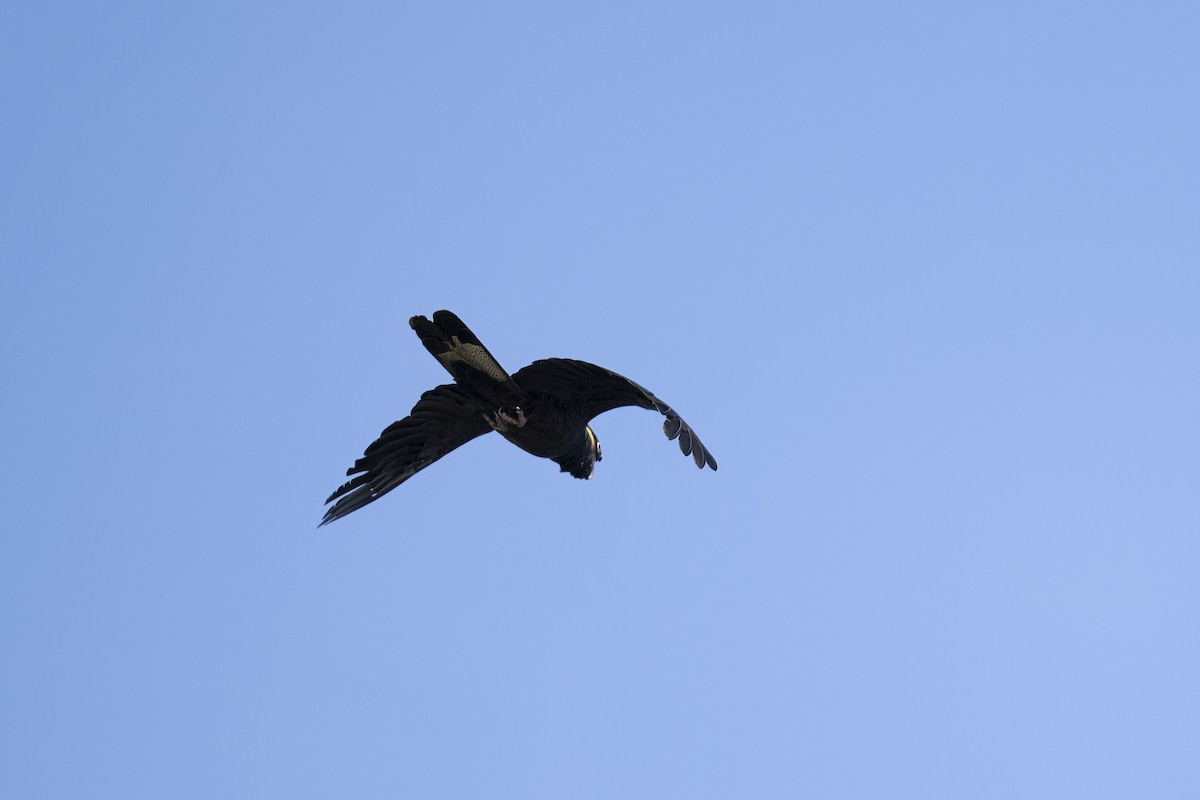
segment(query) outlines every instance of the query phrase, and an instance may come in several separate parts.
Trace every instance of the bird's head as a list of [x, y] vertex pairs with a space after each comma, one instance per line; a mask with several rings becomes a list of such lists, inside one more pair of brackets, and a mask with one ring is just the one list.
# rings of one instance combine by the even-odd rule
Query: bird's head
[[598, 440], [590, 426], [585, 426], [585, 443], [581, 457], [560, 462], [561, 471], [566, 472], [579, 479], [591, 479], [595, 463], [602, 460], [602, 452]]

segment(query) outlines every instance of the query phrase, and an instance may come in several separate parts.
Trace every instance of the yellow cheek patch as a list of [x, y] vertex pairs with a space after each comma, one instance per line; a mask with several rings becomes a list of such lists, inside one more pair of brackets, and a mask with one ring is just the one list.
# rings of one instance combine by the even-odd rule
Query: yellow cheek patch
[[597, 441], [596, 437], [590, 427], [591, 426], [585, 426], [585, 432], [587, 436], [591, 449], [595, 451], [597, 445]]

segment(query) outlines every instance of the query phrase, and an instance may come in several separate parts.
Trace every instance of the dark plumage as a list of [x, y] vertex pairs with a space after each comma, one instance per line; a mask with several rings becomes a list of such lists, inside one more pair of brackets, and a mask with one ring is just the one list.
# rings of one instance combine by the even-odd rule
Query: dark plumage
[[664, 431], [669, 439], [677, 439], [684, 455], [691, 455], [697, 467], [717, 469], [716, 460], [674, 410], [642, 386], [614, 372], [586, 362], [558, 358], [538, 360], [510, 376], [465, 324], [455, 314], [445, 310], [434, 313], [432, 321], [419, 315], [408, 321], [427, 349], [457, 381], [425, 392], [407, 417], [390, 425], [346, 473], [353, 477], [332, 493], [325, 503], [337, 501], [324, 515], [323, 526], [381, 497], [430, 464], [470, 440], [494, 430], [529, 453], [556, 461], [562, 470], [578, 478], [591, 478], [595, 462], [601, 460], [601, 447], [588, 422], [603, 412], [626, 405], [656, 410], [665, 416]]

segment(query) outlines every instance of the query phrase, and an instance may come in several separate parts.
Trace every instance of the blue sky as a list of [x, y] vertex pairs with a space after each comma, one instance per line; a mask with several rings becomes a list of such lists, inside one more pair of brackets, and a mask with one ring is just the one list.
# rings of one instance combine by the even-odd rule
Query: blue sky
[[[1198, 613], [1200, 409], [1200, 184], [1197, 11], [1185, 3], [690, 4], [9, 4], [1, 14], [0, 240], [7, 507], [0, 544], [0, 794], [6, 797], [925, 798], [1197, 797], [1200, 726]], [[318, 532], [323, 500], [367, 443], [445, 376], [404, 322], [442, 307], [457, 311], [510, 370], [547, 355], [592, 360], [643, 383], [682, 412], [722, 464], [718, 474], [696, 471], [642, 409], [615, 410], [594, 423], [606, 456], [593, 481], [575, 481], [493, 436], [468, 444], [381, 501]]]

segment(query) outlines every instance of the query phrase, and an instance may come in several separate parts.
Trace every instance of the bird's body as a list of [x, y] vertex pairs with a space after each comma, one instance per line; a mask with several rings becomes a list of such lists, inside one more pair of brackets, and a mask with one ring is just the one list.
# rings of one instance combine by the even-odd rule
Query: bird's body
[[541, 393], [528, 393], [521, 407], [526, 421], [520, 427], [509, 425], [497, 430], [504, 438], [532, 455], [556, 461], [568, 461], [574, 458], [581, 458], [589, 448], [588, 426], [579, 417]]
[[408, 417], [390, 425], [346, 474], [354, 477], [338, 488], [325, 502], [337, 501], [324, 516], [322, 526], [377, 499], [447, 453], [470, 440], [493, 430], [528, 453], [557, 462], [561, 470], [579, 478], [590, 478], [602, 451], [589, 422], [593, 417], [613, 408], [630, 405], [657, 410], [665, 416], [664, 431], [670, 439], [678, 438], [683, 454], [692, 456], [697, 466], [717, 469], [716, 461], [686, 424], [671, 408], [638, 384], [611, 371], [586, 362], [566, 359], [541, 359], [510, 376], [463, 322], [449, 311], [437, 311], [431, 320], [419, 315], [409, 321], [427, 349], [454, 376], [455, 384], [441, 385], [423, 394]]

